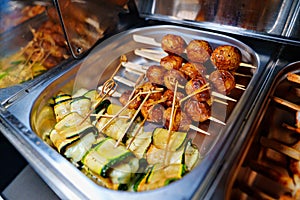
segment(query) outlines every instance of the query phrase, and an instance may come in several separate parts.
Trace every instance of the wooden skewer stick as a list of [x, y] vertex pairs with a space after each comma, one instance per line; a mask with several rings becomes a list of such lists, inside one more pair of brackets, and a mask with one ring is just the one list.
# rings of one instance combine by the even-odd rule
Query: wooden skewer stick
[[[102, 114], [92, 114], [89, 116], [95, 116], [97, 119], [101, 117], [104, 118], [110, 118], [114, 117], [114, 115]], [[130, 116], [124, 116], [126, 115], [122, 116], [120, 115], [116, 118], [126, 119], [130, 119]]]
[[245, 77], [247, 77], [251, 78], [252, 76], [253, 75], [248, 75], [235, 72], [234, 71], [233, 75]]
[[280, 143], [280, 142], [270, 139], [269, 139], [265, 137], [261, 137], [260, 143], [264, 146], [268, 148], [270, 148], [277, 151], [282, 153], [288, 156], [297, 160], [300, 160], [300, 151], [297, 150], [293, 148], [286, 145]]
[[224, 125], [225, 125], [227, 124], [222, 121], [218, 119], [211, 116], [208, 118], [208, 119], [217, 123]]
[[[117, 98], [121, 96], [121, 95], [122, 94], [115, 90], [113, 90], [109, 92], [108, 95], [108, 96], [117, 97]], [[102, 85], [97, 88], [101, 91], [103, 90], [103, 85]], [[104, 91], [106, 93], [109, 91]]]
[[100, 98], [100, 99], [90, 111], [84, 118], [81, 122], [80, 124], [82, 124], [92, 113], [101, 102], [108, 96], [113, 94], [116, 89], [117, 85], [113, 79], [113, 78], [122, 66], [122, 62], [126, 62], [127, 60], [127, 59], [126, 55], [121, 55], [120, 59], [120, 63], [119, 64], [113, 73], [108, 80], [104, 83], [101, 91], [96, 98], [96, 99]]
[[144, 66], [131, 62], [124, 62], [123, 61], [122, 66], [129, 70], [134, 71], [141, 73], [147, 74], [146, 73], [146, 72], [148, 68], [149, 67]]
[[228, 103], [215, 98], [211, 101], [218, 103], [226, 105], [228, 105]]
[[144, 48], [139, 49], [144, 52], [145, 52], [161, 55], [163, 57], [167, 56], [169, 54], [167, 53], [166, 52], [162, 50], [150, 49]]
[[222, 99], [228, 100], [231, 101], [236, 102], [238, 101], [234, 99], [220, 93], [213, 91], [212, 91], [211, 95]]
[[144, 104], [147, 100], [151, 94], [152, 92], [153, 91], [149, 91], [145, 98], [143, 100], [139, 107], [135, 112], [134, 116], [131, 119], [129, 123], [129, 124], [126, 129], [121, 136], [117, 141], [115, 145], [116, 148], [122, 140], [123, 138], [130, 128], [136, 117], [139, 113]]
[[245, 86], [241, 84], [236, 84], [238, 87], [245, 88]]
[[207, 83], [205, 84], [198, 89], [193, 92], [187, 96], [183, 98], [179, 101], [179, 105], [180, 104], [191, 97], [197, 94], [210, 89], [209, 86], [208, 88], [209, 83]]
[[131, 140], [126, 148], [127, 149], [129, 149], [131, 145], [135, 139], [138, 134], [140, 130], [143, 126], [147, 120], [149, 112], [147, 114], [141, 123], [140, 123], [138, 128], [133, 135], [132, 139]]
[[284, 123], [281, 125], [289, 130], [294, 131], [300, 134], [300, 128], [294, 127], [289, 125], [285, 123]]
[[124, 84], [130, 87], [134, 87], [135, 86], [135, 82], [129, 80], [123, 77], [119, 76], [115, 76], [114, 79], [115, 80]]
[[297, 111], [300, 111], [300, 105], [295, 104], [286, 100], [282, 99], [278, 97], [273, 97], [273, 99], [274, 101], [290, 108]]
[[287, 79], [290, 81], [300, 84], [300, 75], [299, 75], [292, 73], [288, 73], [287, 75]]
[[137, 86], [141, 83], [145, 76], [145, 74], [141, 74], [137, 80], [135, 84], [134, 88], [131, 93], [128, 99], [131, 99], [133, 96], [137, 88]]
[[243, 87], [236, 85], [235, 87], [236, 89], [245, 90], [243, 91], [247, 90]]
[[153, 38], [145, 36], [141, 36], [141, 35], [134, 34], [133, 36], [133, 40], [136, 42], [145, 44], [152, 45], [157, 47], [161, 47], [161, 43], [158, 42]]
[[212, 135], [210, 133], [203, 130], [193, 125], [190, 125], [189, 128], [198, 132], [202, 133], [206, 135]]
[[251, 69], [256, 69], [256, 67], [251, 64], [241, 62], [239, 65], [239, 66], [244, 67], [253, 68]]
[[143, 57], [156, 62], [160, 63], [162, 57], [156, 54], [145, 52], [141, 50], [137, 49], [133, 51], [135, 52], [134, 53], [139, 56]]
[[178, 81], [176, 81], [175, 85], [173, 98], [171, 112], [170, 121], [168, 129], [168, 136], [165, 150], [164, 154], [164, 158], [163, 160], [165, 163], [166, 159], [167, 153], [169, 149], [169, 145], [171, 137], [172, 130], [175, 116], [176, 116], [176, 102], [178, 85]]
[[100, 128], [99, 133], [101, 133], [109, 124], [110, 126], [110, 123], [122, 113], [129, 105], [131, 103], [139, 96], [142, 94], [138, 93], [131, 99], [131, 100], [126, 103], [127, 104], [123, 106], [111, 119], [106, 122], [106, 124], [104, 124], [104, 126]]

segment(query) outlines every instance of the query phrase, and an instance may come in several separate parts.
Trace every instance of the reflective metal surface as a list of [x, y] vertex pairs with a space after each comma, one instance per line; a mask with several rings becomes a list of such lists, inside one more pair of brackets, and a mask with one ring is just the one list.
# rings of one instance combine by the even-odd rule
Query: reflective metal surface
[[[197, 191], [203, 195], [213, 180], [219, 168], [222, 164], [222, 155], [227, 148], [232, 138], [241, 124], [248, 111], [247, 107], [250, 106], [254, 97], [253, 93], [259, 82], [259, 76], [264, 70], [265, 61], [261, 63], [260, 58], [251, 48], [237, 40], [226, 36], [192, 29], [183, 28], [172, 26], [153, 26], [144, 28], [136, 29], [122, 33], [112, 37], [100, 44], [90, 56], [88, 60], [76, 63], [67, 72], [47, 81], [23, 98], [18, 100], [6, 109], [2, 108], [1, 113], [2, 122], [1, 131], [5, 133], [15, 144], [19, 143], [23, 143], [21, 150], [27, 157], [30, 163], [49, 185], [62, 198], [68, 198], [91, 199], [96, 198], [111, 199], [115, 198], [122, 199], [128, 198], [133, 199], [138, 199], [142, 198], [149, 199], [158, 198], [163, 196], [167, 199], [190, 199]], [[135, 43], [132, 39], [132, 34], [137, 34], [154, 37], [159, 41], [162, 36], [168, 33], [176, 33], [188, 38], [205, 38], [215, 45], [227, 43], [238, 46], [243, 51], [243, 61], [250, 62], [257, 66], [254, 75], [227, 122], [226, 128], [221, 131], [215, 141], [207, 141], [207, 146], [203, 149], [206, 155], [202, 163], [189, 173], [183, 179], [163, 188], [147, 192], [135, 193], [122, 192], [109, 190], [98, 186], [89, 179], [64, 158], [46, 144], [38, 137], [34, 131], [34, 126], [35, 115], [38, 111], [40, 106], [44, 105], [54, 92], [71, 83], [71, 88], [86, 86], [92, 87], [98, 85], [99, 77], [106, 78], [104, 71], [107, 65], [108, 66], [121, 55], [129, 52], [138, 47], [144, 47], [145, 45]], [[261, 57], [263, 61], [271, 58]]]
[[81, 1], [59, 0], [54, 0], [54, 3], [58, 12], [58, 16], [54, 10], [53, 12], [53, 16], [57, 21], [61, 21], [63, 27], [67, 38], [68, 43], [74, 57], [78, 57], [83, 55], [87, 51], [91, 48], [102, 38], [106, 35], [110, 34], [114, 30], [119, 23], [119, 13], [124, 12], [126, 10], [124, 7], [128, 0], [122, 1], [118, 0], [112, 1]]
[[[250, 138], [245, 145], [246, 146], [240, 158], [236, 162], [237, 164], [235, 170], [230, 170], [230, 174], [227, 178], [228, 183], [226, 189], [226, 199], [238, 199], [267, 198], [271, 199], [284, 198], [299, 199], [298, 183], [299, 184], [297, 169], [299, 169], [299, 155], [294, 152], [299, 152], [299, 138], [296, 130], [291, 130], [291, 126], [296, 128], [296, 118], [297, 108], [296, 110], [284, 104], [278, 103], [282, 100], [299, 106], [300, 101], [299, 94], [299, 84], [288, 80], [287, 77], [289, 73], [299, 74], [300, 70], [300, 61], [285, 66], [282, 70], [273, 74], [274, 77], [271, 88], [267, 91], [268, 96], [265, 100], [265, 105], [256, 118], [256, 123], [248, 134]], [[280, 101], [276, 100], [280, 97]]]
[[236, 34], [240, 34], [252, 36], [259, 35], [276, 36], [300, 41], [299, 28], [299, 15], [298, 17], [300, 3], [299, 1], [287, 0], [269, 0], [265, 1], [255, 0], [248, 1], [248, 0], [237, 1], [233, 0], [223, 0], [219, 1], [215, 0], [169, 0], [171, 1], [157, 0], [145, 1], [135, 0], [136, 2], [141, 16], [146, 18], [177, 23], [179, 23], [211, 29], [223, 32], [230, 32]]

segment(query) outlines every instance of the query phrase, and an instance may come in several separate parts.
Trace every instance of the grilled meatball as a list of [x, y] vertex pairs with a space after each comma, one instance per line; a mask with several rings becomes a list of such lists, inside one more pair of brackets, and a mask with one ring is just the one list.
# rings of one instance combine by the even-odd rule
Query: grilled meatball
[[207, 120], [211, 115], [211, 110], [209, 105], [205, 102], [200, 102], [196, 100], [192, 99], [189, 99], [184, 105], [184, 111], [193, 121], [198, 122], [203, 122]]
[[164, 75], [166, 72], [166, 71], [163, 67], [155, 65], [154, 65], [152, 66], [151, 66], [147, 69], [146, 74], [147, 79], [148, 77], [149, 82], [157, 84], [163, 85], [163, 81]]
[[183, 58], [180, 56], [173, 54], [169, 54], [171, 55], [166, 56], [161, 59], [160, 64], [162, 66], [166, 69], [168, 70], [173, 69], [177, 69], [177, 70], [181, 67], [183, 62]]
[[225, 70], [234, 71], [238, 68], [241, 61], [242, 57], [241, 53], [239, 49], [233, 46], [227, 45], [224, 45], [217, 47], [213, 52], [211, 56], [211, 60], [216, 67], [220, 70]]
[[[197, 76], [199, 77], [189, 80], [185, 86], [185, 90], [188, 95], [189, 95], [195, 92], [207, 83], [205, 79], [201, 76]], [[210, 95], [209, 90], [205, 90], [205, 91], [198, 93], [191, 97], [192, 98], [196, 100], [201, 102], [202, 101], [206, 101], [210, 99]]]
[[[146, 82], [144, 83], [140, 86], [138, 87], [138, 91], [144, 92], [148, 92], [152, 90], [153, 91], [157, 90], [161, 90], [163, 88], [158, 88], [158, 86], [157, 85], [150, 82]], [[153, 93], [149, 96], [149, 99], [156, 100], [157, 100], [161, 99], [162, 93], [163, 95], [163, 89], [161, 92], [157, 92]], [[142, 97], [143, 98], [148, 94], [144, 94], [140, 96]]]
[[174, 90], [176, 82], [177, 80], [179, 85], [185, 85], [186, 81], [186, 80], [183, 73], [177, 70], [172, 69], [170, 70], [165, 73], [164, 80], [164, 84], [168, 89], [173, 90]]
[[163, 123], [163, 115], [165, 108], [160, 104], [150, 104], [155, 100], [150, 99], [148, 100], [147, 100], [145, 104], [144, 104], [141, 109], [141, 113], [145, 119], [146, 117], [148, 121], [156, 123]]
[[[173, 91], [168, 89], [168, 90], [165, 91], [162, 97], [164, 99], [165, 99], [164, 105], [167, 107], [171, 107], [173, 103], [174, 93]], [[177, 99], [175, 100], [179, 101], [184, 98], [185, 95], [182, 93], [177, 91], [176, 95], [177, 97]]]
[[172, 53], [174, 54], [181, 55], [184, 51], [186, 47], [186, 43], [182, 37], [176, 35], [170, 34], [166, 34], [162, 39], [161, 43], [162, 49], [168, 53]]
[[[179, 109], [177, 109], [175, 115], [174, 120], [172, 125], [173, 125], [171, 130], [174, 131], [185, 131], [189, 130], [189, 127], [192, 122], [192, 120], [183, 112]], [[171, 107], [170, 107], [166, 109], [163, 116], [164, 117], [165, 125], [166, 128], [169, 128], [171, 115], [172, 109]]]
[[[132, 91], [128, 91], [130, 90], [126, 91], [123, 93], [121, 95], [119, 99], [120, 103], [124, 106], [128, 103], [130, 95], [131, 95]], [[134, 110], [138, 109], [141, 103], [141, 99], [139, 98], [137, 98], [131, 102], [128, 106], [127, 108], [132, 109], [136, 109]]]
[[210, 74], [209, 79], [211, 82], [214, 88], [219, 92], [224, 94], [228, 94], [232, 91], [231, 90], [235, 88], [235, 79], [233, 75], [229, 71], [225, 70], [216, 70]]
[[186, 63], [178, 70], [184, 73], [188, 78], [188, 79], [192, 79], [197, 77], [199, 76], [203, 76], [203, 78], [206, 74], [206, 69], [202, 64], [198, 63], [193, 63], [190, 62]]
[[211, 55], [212, 51], [212, 49], [210, 45], [207, 41], [201, 40], [192, 40], [188, 45], [186, 49], [186, 53], [188, 58], [190, 62], [196, 62], [203, 63], [207, 61]]

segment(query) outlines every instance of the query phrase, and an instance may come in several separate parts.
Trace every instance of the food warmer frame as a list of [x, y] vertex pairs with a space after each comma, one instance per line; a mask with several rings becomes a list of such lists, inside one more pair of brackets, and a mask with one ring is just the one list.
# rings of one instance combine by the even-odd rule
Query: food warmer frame
[[[231, 117], [226, 129], [223, 133], [225, 137], [220, 137], [213, 149], [204, 160], [204, 164], [198, 166], [181, 180], [163, 188], [147, 192], [137, 193], [130, 193], [110, 190], [97, 186], [70, 163], [53, 149], [46, 144], [36, 135], [32, 129], [31, 118], [32, 107], [37, 99], [41, 100], [40, 96], [44, 90], [53, 87], [60, 87], [69, 81], [69, 77], [76, 75], [77, 67], [86, 61], [82, 60], [74, 60], [64, 63], [63, 67], [58, 69], [48, 77], [42, 81], [38, 80], [36, 84], [30, 84], [26, 91], [12, 95], [6, 99], [4, 105], [1, 101], [0, 114], [1, 123], [0, 130], [27, 160], [31, 165], [60, 198], [77, 199], [88, 199], [94, 197], [108, 199], [112, 199], [116, 198], [123, 199], [127, 198], [136, 199], [144, 198], [149, 199], [158, 198], [162, 195], [169, 199], [186, 199], [211, 197], [215, 191], [221, 177], [229, 167], [228, 165], [233, 158], [227, 155], [230, 151], [234, 150], [233, 156], [237, 154], [237, 149], [241, 144], [234, 146], [233, 144], [239, 139], [243, 141], [246, 137], [246, 133], [262, 104], [265, 94], [262, 89], [268, 90], [272, 74], [280, 66], [282, 67], [286, 65], [286, 61], [281, 64], [280, 55], [289, 45], [284, 43], [286, 41], [277, 42], [245, 36], [207, 31], [198, 30], [190, 26], [174, 27], [181, 30], [196, 33], [202, 33], [210, 35], [216, 35], [220, 34], [222, 38], [227, 38], [229, 34], [230, 41], [236, 41], [250, 47], [255, 53], [258, 61], [256, 74], [249, 84], [247, 89], [233, 114], [237, 112], [240, 116]], [[141, 30], [145, 31], [163, 27], [172, 29], [173, 25], [169, 26], [159, 26], [164, 23], [150, 20], [144, 23], [141, 28], [135, 27], [131, 30], [126, 31], [115, 35], [97, 45], [91, 53], [90, 59], [93, 60], [94, 55], [103, 51], [102, 47], [111, 48], [110, 45], [121, 37], [127, 37], [134, 32]], [[190, 192], [186, 193], [188, 187]], [[300, 47], [295, 46], [296, 50]]]

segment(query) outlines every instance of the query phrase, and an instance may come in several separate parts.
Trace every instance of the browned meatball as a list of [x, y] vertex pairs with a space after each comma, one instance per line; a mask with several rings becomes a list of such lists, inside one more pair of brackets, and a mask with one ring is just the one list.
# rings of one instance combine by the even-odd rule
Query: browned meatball
[[163, 82], [164, 75], [166, 72], [166, 70], [161, 66], [160, 66], [155, 65], [151, 66], [147, 69], [146, 74], [147, 79], [148, 77], [149, 82], [157, 84], [163, 85], [164, 80]]
[[[207, 83], [205, 79], [203, 77], [199, 76], [198, 77], [193, 79], [189, 80], [185, 86], [185, 90], [188, 95], [189, 95], [195, 92]], [[192, 98], [197, 100], [198, 101], [206, 101], [210, 99], [210, 95], [209, 90], [205, 90], [205, 91], [198, 93], [191, 97]]]
[[[185, 131], [189, 130], [189, 127], [192, 122], [192, 121], [188, 115], [187, 117], [187, 114], [183, 112], [179, 109], [177, 109], [175, 115], [174, 120], [172, 125], [173, 125], [171, 130], [174, 131]], [[166, 128], [169, 128], [170, 124], [170, 121], [172, 109], [171, 107], [170, 107], [166, 109], [163, 116], [164, 117], [165, 125]]]
[[[165, 91], [162, 97], [164, 100], [165, 98], [164, 105], [167, 107], [171, 107], [173, 103], [174, 93], [173, 91], [168, 89], [168, 90]], [[177, 96], [176, 100], [179, 101], [184, 98], [185, 95], [182, 93], [177, 91], [176, 96]]]
[[[122, 93], [119, 99], [120, 103], [124, 106], [128, 103], [130, 96], [132, 92], [133, 91], [124, 91], [126, 92]], [[139, 98], [137, 98], [131, 102], [128, 106], [127, 108], [132, 109], [136, 109], [134, 110], [138, 109], [141, 103], [141, 99]]]
[[152, 99], [148, 99], [145, 104], [144, 104], [141, 109], [141, 113], [145, 119], [146, 117], [147, 119], [147, 121], [154, 122], [154, 123], [158, 123], [162, 124], [163, 122], [163, 115], [165, 108], [160, 104], [150, 104], [154, 101]]
[[192, 99], [189, 99], [184, 105], [184, 111], [187, 115], [191, 117], [193, 121], [198, 122], [203, 122], [207, 120], [211, 115], [211, 109], [207, 103], [205, 102], [200, 102], [196, 100]]
[[231, 90], [235, 88], [235, 79], [234, 77], [229, 71], [225, 70], [216, 70], [210, 74], [209, 79], [212, 83], [213, 87], [219, 92], [224, 94], [228, 94], [232, 91]]
[[189, 63], [186, 63], [178, 70], [184, 73], [189, 79], [191, 79], [195, 78], [199, 76], [203, 76], [203, 78], [206, 74], [206, 69], [202, 64], [198, 63], [193, 63], [187, 62]]
[[[162, 92], [158, 92], [152, 93], [149, 97], [149, 99], [156, 100], [162, 99], [161, 98], [161, 97], [164, 91], [160, 89], [162, 89], [163, 88], [158, 88], [158, 86], [154, 84], [149, 82], [146, 82], [144, 83], [140, 86], [139, 86], [137, 91], [144, 92], [146, 92], [158, 90]], [[142, 95], [140, 96], [144, 98], [144, 97], [148, 94], [144, 94]]]
[[166, 34], [162, 39], [161, 44], [163, 50], [169, 53], [178, 54], [176, 55], [181, 55], [184, 51], [186, 47], [186, 43], [183, 38], [177, 35], [170, 34]]
[[183, 58], [181, 56], [173, 55], [175, 54], [171, 54], [167, 56], [166, 56], [161, 59], [160, 64], [162, 66], [166, 69], [168, 70], [173, 69], [177, 69], [177, 70], [181, 67], [183, 62]]
[[196, 62], [203, 63], [207, 61], [210, 57], [212, 52], [212, 49], [210, 45], [207, 41], [201, 40], [192, 40], [188, 45], [186, 49], [186, 53], [188, 58], [190, 62]]
[[217, 47], [213, 52], [211, 56], [211, 60], [216, 67], [220, 70], [225, 70], [234, 71], [238, 68], [241, 61], [242, 57], [241, 53], [239, 49], [233, 46], [227, 45], [224, 45]]
[[172, 69], [170, 70], [165, 73], [164, 80], [164, 84], [168, 89], [173, 90], [174, 90], [176, 82], [177, 80], [179, 85], [185, 85], [186, 81], [186, 79], [183, 73], [177, 70]]

